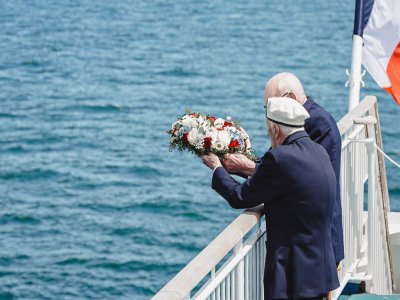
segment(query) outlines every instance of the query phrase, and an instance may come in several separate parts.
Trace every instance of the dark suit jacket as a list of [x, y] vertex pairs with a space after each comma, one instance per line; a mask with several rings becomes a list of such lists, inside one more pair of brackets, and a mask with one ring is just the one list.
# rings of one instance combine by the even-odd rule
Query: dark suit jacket
[[264, 280], [265, 299], [293, 299], [315, 297], [339, 287], [334, 255], [331, 243], [331, 222], [336, 190], [336, 179], [327, 153], [321, 146], [311, 140], [305, 131], [300, 131], [289, 136], [281, 146], [269, 150], [264, 156], [254, 175], [242, 184], [233, 179], [225, 169], [220, 167], [214, 171], [212, 187], [229, 202], [233, 208], [248, 208], [264, 203], [267, 233], [267, 253]]
[[342, 226], [342, 214], [340, 192], [340, 174], [341, 152], [341, 139], [339, 130], [335, 121], [331, 115], [319, 105], [310, 97], [307, 97], [307, 101], [305, 102], [304, 107], [310, 115], [310, 118], [305, 121], [305, 130], [312, 140], [323, 146], [330, 158], [331, 163], [335, 173], [337, 183], [336, 190], [336, 199], [334, 207], [334, 212], [332, 222], [332, 232], [331, 232], [333, 251], [334, 249], [335, 259], [337, 263], [344, 259], [343, 231]]

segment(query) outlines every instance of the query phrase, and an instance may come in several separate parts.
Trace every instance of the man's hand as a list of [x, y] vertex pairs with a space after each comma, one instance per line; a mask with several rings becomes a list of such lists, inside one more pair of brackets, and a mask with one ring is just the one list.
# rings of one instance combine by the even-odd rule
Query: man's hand
[[241, 173], [245, 175], [250, 176], [254, 175], [255, 169], [255, 163], [245, 156], [246, 155], [240, 154], [228, 154], [227, 153], [226, 158], [223, 159], [222, 163], [224, 167], [228, 172], [233, 173]]
[[218, 167], [221, 166], [222, 166], [219, 157], [212, 153], [207, 154], [209, 155], [203, 155], [199, 157], [202, 159], [203, 163], [204, 164], [208, 167], [213, 170]]

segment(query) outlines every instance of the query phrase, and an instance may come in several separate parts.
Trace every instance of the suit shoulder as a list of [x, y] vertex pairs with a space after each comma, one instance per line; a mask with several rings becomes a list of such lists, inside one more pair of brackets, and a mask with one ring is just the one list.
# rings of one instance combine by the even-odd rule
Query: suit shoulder
[[267, 164], [271, 164], [278, 165], [278, 157], [280, 152], [279, 148], [281, 147], [276, 147], [278, 148], [273, 148], [267, 151], [261, 159], [261, 163]]
[[322, 129], [329, 130], [331, 129], [333, 134], [335, 135], [339, 135], [339, 130], [336, 122], [332, 115], [317, 103], [313, 103], [309, 110], [310, 118], [305, 121], [305, 127], [309, 129], [310, 131], [310, 127]]
[[290, 144], [282, 145], [279, 146], [269, 150], [266, 154], [266, 158], [269, 164], [273, 164], [275, 165], [279, 168], [280, 165], [285, 164], [285, 160], [295, 152], [297, 151], [293, 149], [295, 145], [291, 143]]
[[318, 104], [317, 103], [313, 103], [308, 112], [309, 112], [310, 116], [309, 120], [315, 122], [319, 122], [329, 120], [334, 119], [333, 118], [329, 112], [328, 112], [322, 107]]
[[323, 120], [327, 120], [330, 122], [334, 122], [336, 125], [336, 122], [331, 114], [325, 109], [317, 103], [314, 102], [309, 109], [310, 119], [314, 119], [319, 121]]

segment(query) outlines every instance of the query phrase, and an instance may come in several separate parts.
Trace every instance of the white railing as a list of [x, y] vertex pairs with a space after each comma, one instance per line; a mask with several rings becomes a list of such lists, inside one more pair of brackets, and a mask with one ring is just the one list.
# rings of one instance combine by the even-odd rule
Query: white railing
[[[391, 261], [388, 243], [387, 221], [388, 200], [385, 171], [382, 157], [376, 155], [375, 142], [381, 143], [379, 120], [375, 97], [366, 97], [357, 107], [337, 123], [342, 137], [341, 186], [345, 256], [339, 275], [341, 285], [332, 295], [335, 300], [349, 280], [366, 280], [368, 292], [391, 294], [392, 288]], [[247, 210], [236, 219], [181, 271], [154, 296], [154, 300], [167, 299], [235, 299], [242, 300], [263, 299], [263, 279], [266, 248], [265, 224], [262, 219], [263, 215], [263, 205]], [[367, 218], [363, 217], [365, 185], [368, 181], [368, 209]], [[370, 124], [374, 119], [378, 119], [377, 125]]]
[[[340, 287], [336, 292], [334, 296], [338, 296], [350, 278], [351, 275], [355, 272], [362, 255], [363, 231], [362, 215], [364, 198], [364, 184], [368, 177], [368, 157], [365, 149], [365, 145], [352, 141], [365, 138], [366, 134], [365, 125], [354, 124], [354, 118], [349, 119], [351, 120], [346, 127], [339, 125], [345, 124], [346, 119], [344, 118], [338, 123], [342, 138], [341, 172], [340, 178], [342, 209], [343, 235], [345, 259], [342, 261], [339, 273]], [[356, 117], [363, 117], [368, 111], [360, 112]]]
[[[156, 300], [167, 299], [211, 299], [215, 300], [224, 299], [263, 299], [263, 280], [265, 257], [266, 252], [265, 245], [266, 238], [265, 229], [265, 224], [262, 219], [264, 212], [263, 204], [260, 206], [247, 210], [240, 215], [183, 269], [152, 298]], [[217, 266], [228, 256], [229, 256], [226, 262], [220, 267]], [[198, 288], [199, 283], [208, 278], [207, 282]]]
[[[342, 263], [339, 275], [341, 286], [333, 293], [333, 298], [339, 297], [340, 293], [349, 280], [366, 280], [368, 292], [383, 294], [392, 294], [392, 281], [386, 217], [387, 203], [384, 209], [385, 187], [383, 180], [387, 177], [378, 158], [375, 146], [377, 141], [381, 141], [376, 97], [366, 97], [353, 111], [345, 116], [338, 124], [342, 139], [341, 184], [341, 194], [343, 218], [343, 227], [345, 251], [345, 258]], [[368, 194], [368, 209], [364, 219], [363, 217], [364, 195]], [[365, 186], [367, 182], [367, 191]]]
[[266, 249], [265, 248], [265, 222], [263, 226], [257, 229], [243, 244], [238, 243], [233, 250], [233, 254], [223, 266], [215, 274], [215, 267], [211, 272], [211, 279], [194, 295], [193, 299], [214, 299], [218, 300], [233, 299], [263, 299], [263, 287], [262, 283], [263, 279]]

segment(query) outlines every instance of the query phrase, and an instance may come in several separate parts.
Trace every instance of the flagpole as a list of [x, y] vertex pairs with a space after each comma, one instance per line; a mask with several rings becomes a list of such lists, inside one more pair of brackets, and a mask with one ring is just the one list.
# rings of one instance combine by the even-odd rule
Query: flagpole
[[349, 78], [347, 83], [349, 87], [349, 94], [348, 111], [350, 111], [356, 107], [360, 101], [360, 89], [362, 81], [361, 67], [361, 63], [363, 42], [363, 38], [362, 38], [364, 26], [363, 21], [364, 0], [356, 0], [355, 3], [354, 26], [353, 34], [352, 51], [352, 60], [350, 74], [348, 72]]
[[348, 84], [349, 88], [349, 97], [348, 110], [349, 112], [357, 106], [360, 101], [360, 91], [362, 79], [361, 68], [362, 48], [363, 44], [363, 40], [361, 36], [355, 34], [353, 35], [352, 52], [352, 60], [351, 67]]

